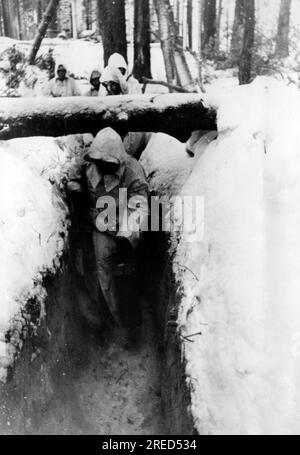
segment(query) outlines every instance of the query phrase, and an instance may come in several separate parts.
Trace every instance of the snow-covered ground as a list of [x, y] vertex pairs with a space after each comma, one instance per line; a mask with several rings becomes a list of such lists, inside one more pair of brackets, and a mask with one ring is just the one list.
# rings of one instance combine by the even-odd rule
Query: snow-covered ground
[[[24, 310], [26, 303], [32, 298], [41, 308], [41, 319], [44, 315], [43, 303], [47, 294], [43, 286], [43, 276], [56, 271], [60, 264], [59, 260], [64, 250], [68, 232], [68, 211], [61, 192], [63, 181], [76, 166], [84, 149], [91, 141], [91, 135], [78, 135], [59, 139], [47, 138], [39, 138], [17, 139], [0, 143], [0, 158], [1, 162], [0, 177], [1, 200], [0, 241], [0, 255], [1, 259], [0, 278], [1, 295], [0, 314], [0, 380], [5, 379], [7, 368], [12, 362], [17, 351], [21, 346], [24, 332], [30, 323]], [[10, 342], [6, 344], [6, 335], [10, 331]]]
[[[201, 197], [204, 205], [203, 220], [204, 232], [197, 238], [191, 238], [192, 233], [183, 233], [173, 263], [174, 271], [182, 297], [179, 315], [179, 330], [183, 340], [183, 355], [186, 361], [186, 371], [192, 395], [192, 411], [199, 434], [300, 434], [300, 309], [299, 305], [300, 297], [300, 170], [299, 143], [300, 93], [296, 88], [269, 78], [260, 78], [248, 86], [216, 91], [208, 96], [208, 101], [218, 109], [219, 136], [202, 151], [184, 185], [165, 190], [185, 196]], [[153, 162], [149, 153], [146, 157], [147, 171], [158, 189], [164, 188], [165, 174], [157, 172], [157, 155], [153, 152]], [[187, 176], [182, 157], [171, 173], [177, 175], [181, 172]], [[167, 161], [158, 168], [167, 168]]]

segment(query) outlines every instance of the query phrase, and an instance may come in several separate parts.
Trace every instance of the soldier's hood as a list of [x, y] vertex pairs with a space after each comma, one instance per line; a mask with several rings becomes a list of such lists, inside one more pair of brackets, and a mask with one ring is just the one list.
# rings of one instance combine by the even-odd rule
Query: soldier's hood
[[57, 77], [57, 72], [59, 67], [63, 67], [64, 68], [66, 72], [66, 76], [68, 77], [69, 76], [69, 72], [65, 64], [60, 61], [61, 62], [57, 62], [56, 65], [55, 70], [55, 74]]
[[100, 80], [102, 84], [108, 83], [108, 82], [112, 81], [120, 85], [121, 91], [124, 95], [128, 93], [128, 89], [126, 81], [126, 78], [123, 76], [118, 68], [107, 66], [103, 71], [102, 75]]
[[85, 157], [86, 160], [92, 159], [96, 160], [100, 160], [105, 162], [109, 162], [118, 163], [121, 167], [125, 162], [126, 158], [126, 154], [124, 146], [121, 138], [117, 132], [109, 127], [102, 130], [98, 133]]
[[122, 75], [120, 71], [116, 68], [107, 66], [103, 71], [101, 77], [101, 83], [106, 83], [112, 81], [121, 85], [122, 79]]
[[124, 58], [121, 54], [117, 53], [115, 53], [111, 55], [108, 61], [108, 66], [114, 68], [122, 68], [126, 69], [126, 71], [128, 70], [128, 66]]

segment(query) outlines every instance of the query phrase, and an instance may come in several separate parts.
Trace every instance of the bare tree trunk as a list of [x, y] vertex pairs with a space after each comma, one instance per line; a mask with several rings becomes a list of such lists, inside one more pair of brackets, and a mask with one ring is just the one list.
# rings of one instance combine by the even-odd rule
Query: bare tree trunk
[[193, 0], [188, 0], [187, 7], [187, 13], [188, 39], [188, 46], [191, 50], [193, 47]]
[[18, 26], [18, 30], [19, 34], [18, 38], [21, 40], [23, 39], [23, 33], [22, 26], [21, 13], [23, 10], [23, 4], [22, 0], [16, 0], [16, 10]]
[[75, 39], [79, 38], [78, 37], [77, 17], [76, 5], [75, 0], [72, 0], [71, 3], [72, 24], [72, 37]]
[[198, 49], [198, 80], [200, 89], [204, 92], [205, 92], [204, 86], [203, 84], [202, 63], [203, 63], [202, 56], [203, 58], [202, 51], [202, 35], [203, 15], [203, 0], [197, 0], [198, 2], [198, 14], [199, 18], [198, 31], [199, 36], [198, 41], [199, 48]]
[[235, 9], [235, 14], [231, 40], [230, 49], [231, 61], [234, 66], [238, 63], [242, 50], [243, 42], [243, 38], [245, 23], [246, 9], [248, 0], [236, 0]]
[[201, 0], [192, 0], [192, 42], [190, 47], [194, 52], [198, 53], [199, 49], [199, 41], [201, 38], [201, 26], [199, 22], [199, 14], [200, 6], [199, 1]]
[[169, 18], [169, 14], [170, 6], [168, 0], [154, 0], [154, 4], [158, 19], [161, 45], [163, 54], [166, 72], [167, 81], [169, 84], [176, 85], [176, 72], [174, 54], [174, 38], [176, 33], [174, 23], [170, 24]]
[[229, 8], [227, 4], [226, 13], [226, 53], [229, 54], [229, 44], [230, 40], [229, 35], [229, 18], [230, 14], [229, 13]]
[[197, 89], [195, 81], [193, 80], [191, 72], [188, 66], [184, 51], [185, 50], [179, 47], [176, 47], [174, 54], [177, 77], [179, 85], [184, 88], [189, 92], [197, 91]]
[[198, 48], [199, 56], [200, 60], [202, 60], [202, 56], [203, 40], [203, 36], [202, 38], [203, 32], [203, 0], [198, 0], [198, 5], [199, 23], [199, 50]]
[[43, 39], [44, 38], [47, 31], [48, 27], [52, 20], [59, 3], [59, 0], [50, 0], [43, 19], [40, 25], [31, 50], [28, 60], [29, 65], [33, 65], [35, 61], [35, 59], [40, 47]]
[[89, 30], [92, 28], [91, 25], [91, 8], [92, 10], [91, 0], [86, 0], [84, 1], [85, 11], [86, 25], [86, 29]]
[[125, 0], [98, 0], [98, 15], [100, 30], [103, 42], [104, 50], [104, 64], [106, 65], [111, 54], [116, 52], [121, 54], [127, 61], [127, 40], [126, 31], [125, 8]]
[[41, 23], [43, 18], [43, 0], [38, 0], [37, 5], [37, 15], [38, 23]]
[[[187, 14], [188, 4], [187, 6], [188, 0], [182, 0], [182, 5], [181, 9], [182, 13], [181, 22], [182, 32], [178, 34], [181, 35], [181, 42], [183, 47], [188, 47], [188, 29]], [[174, 10], [172, 6], [173, 17], [174, 19], [174, 23], [177, 25], [175, 21]]]
[[16, 14], [15, 8], [15, 4], [14, 0], [1, 0], [2, 4], [3, 18], [3, 24], [4, 32], [5, 36], [12, 38], [17, 39], [19, 38], [18, 33], [15, 26]]
[[8, 0], [1, 0], [2, 10], [3, 18], [3, 22], [4, 36], [11, 37], [12, 37], [12, 28], [10, 18], [9, 4]]
[[173, 31], [173, 40], [174, 56], [176, 72], [178, 84], [189, 92], [196, 91], [197, 88], [194, 79], [193, 81], [192, 75], [187, 62], [185, 54], [185, 50], [183, 47], [183, 43], [180, 41], [175, 23], [173, 10], [170, 5], [169, 0], [168, 1], [169, 5], [168, 9], [169, 15], [169, 26]]
[[203, 16], [203, 49], [210, 53], [214, 49], [216, 33], [216, 24], [217, 20], [216, 11], [216, 0], [204, 0], [203, 9], [204, 7]]
[[290, 22], [291, 8], [292, 0], [281, 0], [279, 16], [278, 21], [278, 26], [276, 44], [276, 55], [280, 58], [284, 58], [288, 57], [289, 53], [289, 42]]
[[134, 64], [133, 73], [136, 78], [141, 81], [143, 77], [151, 78], [151, 61], [150, 42], [151, 38], [150, 21], [150, 9], [149, 0], [135, 0], [134, 21]]
[[191, 92], [196, 90], [196, 86], [187, 63], [183, 47], [178, 38], [178, 32], [175, 23], [173, 10], [170, 4], [169, 0], [154, 0], [155, 5], [159, 22], [160, 30], [161, 44], [165, 62], [168, 84], [173, 85], [179, 85], [185, 88], [187, 91]]
[[215, 54], [218, 55], [220, 51], [220, 46], [221, 28], [221, 24], [223, 8], [223, 1], [221, 0], [219, 0], [218, 8], [217, 21], [216, 33], [215, 46]]
[[199, 91], [199, 88], [203, 92], [205, 92], [205, 89], [203, 85], [202, 70], [202, 30], [203, 20], [202, 22], [203, 14], [203, 4], [202, 0], [193, 0], [193, 45], [192, 49], [189, 49], [190, 53], [192, 54], [196, 61], [198, 70], [198, 79], [189, 91], [195, 91], [193, 90]]
[[243, 46], [242, 51], [239, 62], [239, 81], [241, 85], [251, 82], [252, 78], [252, 64], [253, 50], [255, 34], [255, 0], [247, 0], [245, 11], [245, 23], [243, 39]]
[[0, 2], [0, 36], [4, 36], [3, 21], [3, 17], [2, 2]]

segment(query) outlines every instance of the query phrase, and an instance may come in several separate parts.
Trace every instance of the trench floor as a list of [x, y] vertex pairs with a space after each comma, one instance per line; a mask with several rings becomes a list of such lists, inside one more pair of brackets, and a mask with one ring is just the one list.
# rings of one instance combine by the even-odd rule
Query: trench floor
[[[67, 435], [71, 434], [116, 435], [161, 435], [166, 434], [161, 402], [160, 382], [161, 358], [150, 306], [142, 300], [142, 324], [138, 341], [133, 348], [126, 347], [119, 332], [111, 333], [105, 344], [89, 334], [77, 333], [83, 349], [73, 357], [72, 349], [70, 349], [70, 361], [59, 362], [55, 369], [55, 381], [47, 381], [47, 375], [43, 369], [43, 363], [39, 366], [41, 370], [31, 382], [30, 371], [27, 377], [22, 366], [23, 386], [17, 385], [14, 390], [0, 387], [0, 434], [50, 434]], [[39, 402], [38, 395], [51, 395], [51, 400], [43, 402], [43, 396]], [[47, 360], [47, 354], [44, 359], [44, 365]], [[35, 387], [37, 396], [35, 401]]]

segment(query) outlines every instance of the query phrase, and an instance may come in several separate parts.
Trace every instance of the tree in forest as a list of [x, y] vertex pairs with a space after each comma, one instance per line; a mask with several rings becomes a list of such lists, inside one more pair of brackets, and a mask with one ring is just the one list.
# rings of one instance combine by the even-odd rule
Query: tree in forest
[[92, 11], [92, 7], [91, 0], [84, 0], [85, 16], [85, 21], [86, 29], [89, 30], [91, 29], [92, 22], [91, 19]]
[[204, 92], [203, 78], [202, 71], [202, 56], [203, 58], [202, 49], [202, 34], [203, 14], [203, 0], [199, 0], [197, 1], [198, 11], [198, 50], [197, 56], [198, 70], [198, 80], [200, 89]]
[[[43, 15], [48, 5], [49, 1], [45, 0], [13, 0], [15, 3], [15, 21], [17, 24], [19, 39], [22, 40], [30, 40], [34, 39], [38, 25], [42, 23]], [[49, 26], [47, 32], [48, 34], [52, 32], [56, 32], [56, 24], [57, 16], [58, 15], [54, 14], [52, 22]]]
[[234, 21], [233, 25], [231, 42], [230, 47], [230, 58], [232, 65], [236, 65], [239, 61], [243, 46], [243, 39], [245, 27], [246, 9], [248, 0], [236, 0], [235, 9]]
[[241, 85], [251, 82], [252, 76], [252, 69], [253, 51], [255, 35], [255, 0], [247, 0], [245, 6], [245, 21], [243, 37], [242, 50], [239, 61], [239, 82]]
[[197, 88], [195, 82], [192, 77], [190, 70], [187, 63], [182, 43], [180, 42], [177, 27], [175, 23], [173, 10], [169, 0], [154, 0], [154, 4], [158, 18], [160, 38], [161, 45], [164, 58], [167, 80], [170, 85], [176, 84], [184, 88], [188, 91], [196, 91]]
[[3, 27], [4, 35], [8, 37], [12, 37], [13, 32], [12, 29], [12, 24], [10, 14], [9, 0], [1, 0], [1, 4], [3, 17]]
[[288, 57], [289, 53], [289, 40], [290, 24], [291, 8], [292, 0], [281, 0], [279, 16], [278, 21], [278, 25], [276, 43], [276, 56], [280, 58], [284, 58]]
[[16, 10], [17, 5], [15, 0], [1, 0], [3, 17], [3, 27], [5, 36], [16, 39], [20, 38], [19, 37], [18, 22], [17, 19], [18, 19], [17, 8]]
[[18, 39], [22, 40], [23, 38], [23, 26], [21, 16], [22, 18], [23, 5], [23, 1], [21, 0], [15, 0], [15, 9], [17, 21], [18, 35]]
[[33, 65], [35, 61], [35, 60], [43, 39], [44, 38], [47, 31], [48, 27], [51, 22], [59, 4], [59, 0], [50, 0], [43, 19], [40, 25], [31, 50], [28, 60], [29, 65]]
[[193, 46], [193, 0], [187, 0], [187, 24], [188, 42], [188, 46], [191, 50]]
[[219, 0], [218, 5], [217, 19], [216, 28], [215, 48], [215, 54], [218, 55], [220, 51], [221, 32], [221, 24], [223, 9], [223, 0]]
[[3, 21], [3, 17], [2, 4], [0, 1], [0, 36], [4, 36]]
[[211, 50], [213, 50], [215, 45], [215, 41], [217, 29], [217, 9], [216, 0], [204, 0], [203, 7], [203, 33], [202, 44], [203, 50], [207, 53], [211, 54]]
[[133, 73], [136, 78], [140, 80], [144, 77], [151, 78], [151, 58], [150, 43], [151, 39], [150, 20], [150, 7], [149, 0], [135, 0], [134, 19], [134, 62]]
[[[40, 24], [42, 23], [44, 12], [46, 11], [49, 1], [45, 0], [38, 0], [34, 2], [31, 0], [23, 0], [24, 4], [24, 10], [25, 8], [28, 12], [32, 11], [30, 12], [36, 11], [37, 15], [37, 23]], [[56, 24], [58, 14], [58, 10], [60, 8], [57, 8], [57, 10], [54, 12], [53, 17], [51, 24], [49, 24], [49, 28], [51, 28], [55, 29], [56, 28]]]
[[102, 38], [104, 50], [104, 64], [107, 65], [110, 55], [116, 52], [122, 55], [127, 62], [127, 41], [126, 30], [125, 7], [125, 0], [98, 0], [98, 16], [100, 31]]
[[37, 3], [37, 15], [38, 23], [41, 23], [42, 22], [43, 14], [43, 0], [38, 0]]
[[161, 46], [163, 54], [165, 66], [167, 81], [170, 84], [176, 84], [176, 74], [174, 54], [174, 43], [176, 32], [175, 23], [169, 20], [173, 13], [169, 4], [168, 0], [154, 0], [154, 4], [158, 20]]

